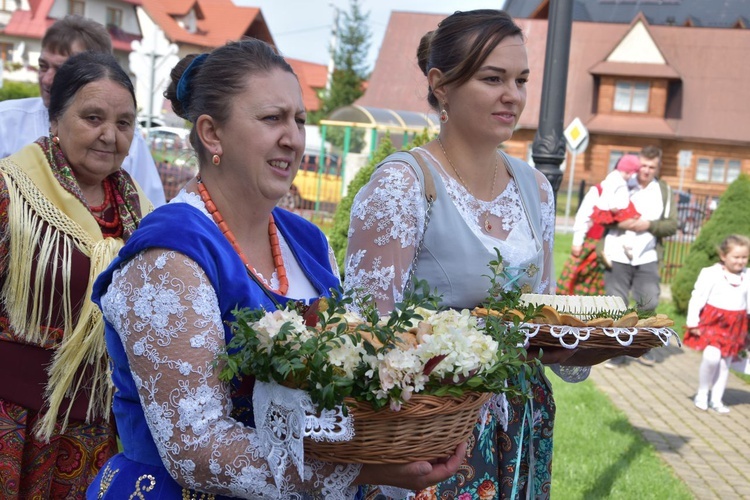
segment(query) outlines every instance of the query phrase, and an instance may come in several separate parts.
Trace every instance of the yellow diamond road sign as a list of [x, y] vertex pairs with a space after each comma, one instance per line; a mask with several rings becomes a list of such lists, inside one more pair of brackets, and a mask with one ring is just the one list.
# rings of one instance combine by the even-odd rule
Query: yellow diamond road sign
[[570, 149], [576, 151], [588, 136], [588, 131], [579, 118], [576, 117], [567, 127], [564, 132], [564, 136]]

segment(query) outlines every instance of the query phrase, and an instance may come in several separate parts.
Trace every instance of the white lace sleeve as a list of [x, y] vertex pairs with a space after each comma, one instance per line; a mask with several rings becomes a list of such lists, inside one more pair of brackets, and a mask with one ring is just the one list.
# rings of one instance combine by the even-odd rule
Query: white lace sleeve
[[421, 241], [424, 228], [425, 208], [419, 180], [410, 166], [400, 162], [391, 162], [382, 166], [376, 171], [368, 184], [364, 186], [356, 196], [352, 207], [345, 272], [345, 289], [355, 288], [364, 294], [370, 294], [376, 302], [381, 313], [392, 311], [394, 304], [402, 300], [404, 287], [414, 258], [416, 245]]
[[[555, 294], [555, 275], [553, 253], [555, 225], [555, 218], [554, 195], [550, 183], [542, 173], [537, 171], [536, 174], [539, 180], [542, 214], [543, 248], [545, 257], [544, 262], [544, 270], [539, 293], [550, 294]], [[578, 366], [562, 366], [558, 364], [553, 364], [548, 367], [563, 380], [570, 383], [576, 383], [587, 379], [592, 367]]]
[[[222, 366], [214, 366], [216, 354], [226, 345], [217, 296], [202, 269], [193, 261], [181, 254], [160, 249], [151, 249], [135, 257], [118, 272], [102, 302], [104, 313], [114, 326], [125, 348], [132, 373], [138, 389], [148, 425], [165, 467], [181, 486], [200, 491], [242, 498], [302, 498], [301, 492], [312, 491], [326, 498], [351, 498], [357, 491], [352, 485], [362, 466], [323, 463], [305, 460], [304, 478], [300, 478], [295, 467], [290, 465], [283, 474], [275, 474], [260, 451], [258, 433], [229, 416], [232, 406], [228, 387], [217, 378]], [[283, 484], [275, 484], [274, 476], [283, 478]]]

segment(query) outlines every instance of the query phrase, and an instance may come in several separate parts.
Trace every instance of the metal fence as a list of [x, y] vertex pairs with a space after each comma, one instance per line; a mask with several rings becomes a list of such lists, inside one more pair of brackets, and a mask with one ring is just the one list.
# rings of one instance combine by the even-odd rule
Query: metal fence
[[678, 229], [676, 234], [664, 240], [665, 248], [661, 270], [661, 281], [665, 284], [671, 284], [677, 272], [683, 265], [693, 243], [703, 225], [710, 217], [718, 203], [716, 198], [705, 195], [697, 195], [686, 192], [677, 192], [677, 207]]
[[343, 178], [341, 169], [342, 163], [341, 157], [327, 154], [321, 164], [319, 154], [305, 153], [302, 159], [300, 167], [288, 194], [280, 201], [280, 206], [295, 211], [306, 211], [323, 212], [332, 215], [341, 199]]

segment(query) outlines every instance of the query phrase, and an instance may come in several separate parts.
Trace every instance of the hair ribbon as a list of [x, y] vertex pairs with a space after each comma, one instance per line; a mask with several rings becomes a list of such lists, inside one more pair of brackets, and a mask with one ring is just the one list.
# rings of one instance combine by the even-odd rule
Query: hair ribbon
[[187, 111], [189, 107], [190, 97], [189, 87], [192, 79], [197, 70], [200, 68], [208, 56], [208, 53], [202, 53], [193, 59], [181, 76], [178, 82], [176, 90], [176, 96], [183, 108]]

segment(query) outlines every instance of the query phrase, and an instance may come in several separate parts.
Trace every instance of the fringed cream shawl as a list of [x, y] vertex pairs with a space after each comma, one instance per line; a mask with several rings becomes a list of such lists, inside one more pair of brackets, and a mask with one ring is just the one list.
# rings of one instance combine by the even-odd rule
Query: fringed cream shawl
[[[72, 401], [84, 382], [83, 366], [92, 366], [93, 377], [87, 389], [91, 391], [86, 420], [109, 419], [113, 388], [109, 377], [104, 334], [104, 320], [98, 307], [89, 299], [95, 279], [109, 264], [123, 245], [121, 238], [104, 238], [98, 224], [86, 206], [57, 181], [41, 148], [34, 144], [5, 159], [0, 160], [0, 172], [4, 177], [9, 196], [8, 217], [6, 231], [9, 252], [5, 285], [0, 293], [0, 298], [8, 314], [10, 325], [16, 335], [30, 343], [44, 345], [49, 334], [46, 325], [50, 325], [53, 311], [43, 309], [46, 279], [52, 279], [46, 285], [64, 290], [62, 298], [64, 325], [63, 340], [57, 347], [48, 371], [49, 377], [45, 393], [46, 413], [35, 432], [47, 441], [54, 432], [58, 415], [64, 412], [63, 429], [67, 426], [72, 404], [66, 409], [60, 408], [66, 395]], [[74, 325], [75, 312], [69, 293], [73, 277], [71, 266], [74, 248], [90, 258], [90, 267], [85, 297]], [[151, 210], [151, 204], [142, 192], [138, 190], [143, 214]], [[59, 273], [62, 283], [55, 283]]]

